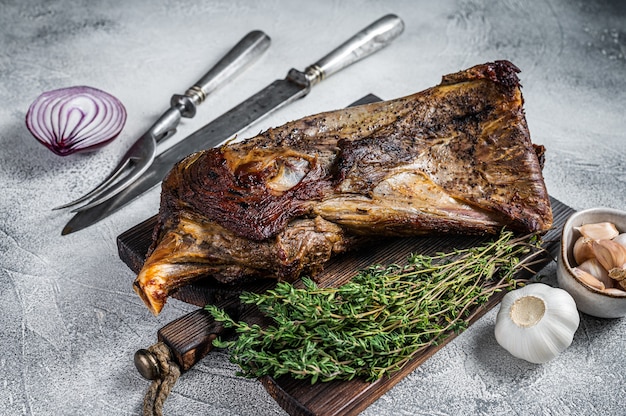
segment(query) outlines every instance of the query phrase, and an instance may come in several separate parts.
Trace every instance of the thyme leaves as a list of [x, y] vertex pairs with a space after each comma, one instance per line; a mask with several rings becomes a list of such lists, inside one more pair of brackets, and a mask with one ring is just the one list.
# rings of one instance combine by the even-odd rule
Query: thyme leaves
[[358, 376], [373, 381], [400, 369], [408, 362], [453, 333], [458, 333], [467, 328], [473, 315], [497, 292], [514, 288], [521, 282], [513, 278], [516, 272], [530, 267], [537, 254], [541, 252], [539, 238], [535, 236], [514, 237], [512, 232], [504, 231], [492, 241], [481, 246], [432, 255], [410, 255], [406, 265], [372, 266], [357, 273], [350, 282], [335, 288], [320, 288], [310, 278], [303, 278], [303, 289], [282, 281], [272, 290], [262, 293], [242, 293], [241, 303], [256, 305], [263, 314], [272, 319], [273, 324], [266, 327], [233, 320], [222, 310], [210, 305], [205, 308], [227, 328], [233, 328], [239, 336], [233, 340], [214, 340], [215, 346], [229, 349], [231, 361], [241, 367], [240, 375], [251, 377], [289, 375], [297, 379], [310, 378], [311, 383], [339, 379], [348, 381]]

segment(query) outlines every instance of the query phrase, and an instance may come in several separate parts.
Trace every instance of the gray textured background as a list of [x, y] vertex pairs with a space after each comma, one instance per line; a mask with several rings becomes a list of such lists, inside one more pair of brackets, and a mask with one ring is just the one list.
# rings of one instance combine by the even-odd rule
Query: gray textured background
[[[1, 0], [0, 11], [0, 414], [115, 415], [138, 414], [147, 385], [131, 364], [134, 350], [154, 343], [157, 329], [193, 308], [172, 300], [158, 318], [152, 316], [131, 289], [133, 274], [117, 257], [115, 236], [158, 211], [158, 190], [87, 230], [61, 238], [60, 231], [72, 215], [49, 209], [82, 194], [102, 179], [136, 137], [167, 107], [171, 94], [181, 92], [250, 29], [263, 29], [274, 40], [268, 53], [234, 83], [216, 92], [193, 120], [185, 120], [177, 136], [184, 137], [293, 67], [302, 69], [376, 18], [393, 11], [405, 20], [406, 32], [389, 48], [317, 85], [309, 96], [252, 127], [243, 137], [304, 115], [342, 107], [370, 92], [387, 99], [403, 96], [437, 84], [442, 75], [494, 59], [509, 59], [520, 68], [527, 116], [533, 140], [547, 147], [545, 178], [550, 194], [576, 209], [600, 206], [626, 209], [626, 2], [614, 0], [474, 1], [330, 1], [302, 2], [271, 0], [256, 3], [240, 0], [74, 1]], [[626, 320], [599, 320], [584, 315], [571, 347], [546, 365], [534, 365], [515, 359], [499, 347], [493, 335], [495, 309], [438, 353], [363, 413], [369, 415], [545, 414], [549, 415], [624, 414], [626, 371], [623, 363]], [[34, 141], [23, 124], [29, 104], [44, 90], [83, 84], [113, 92], [127, 106], [129, 118], [125, 130], [114, 143], [95, 153], [59, 158]], [[167, 415], [277, 415], [283, 413], [257, 382], [234, 377], [235, 368], [218, 352], [204, 360], [179, 380], [164, 408]], [[548, 282], [554, 282], [554, 266], [542, 271]]]

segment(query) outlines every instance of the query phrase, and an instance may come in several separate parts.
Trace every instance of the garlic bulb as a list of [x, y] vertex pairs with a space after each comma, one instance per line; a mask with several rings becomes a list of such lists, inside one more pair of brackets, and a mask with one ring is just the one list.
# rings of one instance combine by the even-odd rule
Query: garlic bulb
[[496, 318], [495, 331], [495, 336], [498, 343], [515, 357], [537, 364], [544, 363], [552, 359], [568, 347], [572, 342], [574, 334], [579, 326], [580, 318], [574, 299], [564, 290], [539, 283], [534, 283], [507, 293], [502, 300], [500, 308]]

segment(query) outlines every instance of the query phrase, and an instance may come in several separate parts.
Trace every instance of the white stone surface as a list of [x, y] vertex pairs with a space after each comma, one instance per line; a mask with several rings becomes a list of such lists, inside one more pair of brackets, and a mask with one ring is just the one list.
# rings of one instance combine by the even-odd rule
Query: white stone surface
[[[104, 177], [134, 140], [167, 106], [171, 95], [183, 91], [249, 30], [262, 29], [272, 37], [272, 47], [251, 69], [207, 100], [194, 120], [185, 120], [177, 136], [183, 138], [276, 78], [283, 78], [290, 67], [303, 69], [358, 30], [387, 13], [397, 13], [406, 23], [405, 33], [388, 48], [318, 84], [308, 96], [251, 127], [241, 138], [305, 115], [342, 107], [370, 92], [387, 99], [406, 95], [437, 84], [442, 75], [495, 59], [509, 59], [520, 68], [527, 117], [534, 142], [546, 145], [545, 179], [551, 195], [576, 209], [600, 206], [626, 209], [626, 5], [620, 0], [475, 1], [323, 1], [165, 0], [142, 1], [0, 0], [0, 413], [8, 415], [138, 415], [148, 383], [137, 374], [132, 362], [134, 352], [155, 342], [157, 329], [194, 307], [171, 300], [158, 318], [152, 316], [132, 290], [133, 273], [118, 259], [115, 236], [158, 211], [158, 190], [152, 192], [87, 230], [61, 237], [61, 230], [72, 214], [49, 209], [84, 193]], [[626, 320], [601, 320], [584, 315], [571, 347], [550, 363], [538, 366], [515, 359], [497, 345], [493, 333], [495, 314], [493, 310], [367, 409], [363, 415], [448, 415], [471, 414], [616, 415], [624, 413], [626, 373], [623, 363]], [[128, 109], [128, 123], [119, 139], [96, 153], [59, 158], [36, 142], [25, 128], [24, 117], [29, 104], [44, 90], [83, 84], [103, 89], [119, 97]], [[235, 369], [224, 354], [211, 354], [179, 380], [165, 405], [166, 415], [279, 415], [284, 413], [257, 382], [234, 377]], [[548, 282], [554, 282], [554, 266], [542, 271]]]

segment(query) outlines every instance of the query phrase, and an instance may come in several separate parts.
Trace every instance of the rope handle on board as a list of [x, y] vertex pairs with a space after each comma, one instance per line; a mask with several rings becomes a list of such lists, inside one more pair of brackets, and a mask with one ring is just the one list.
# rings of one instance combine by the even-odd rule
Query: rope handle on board
[[135, 354], [135, 364], [140, 373], [147, 379], [152, 381], [144, 398], [143, 407], [143, 416], [162, 416], [162, 411], [164, 403], [181, 374], [181, 370], [177, 363], [174, 361], [169, 347], [164, 342], [159, 342], [146, 349], [138, 350]]

